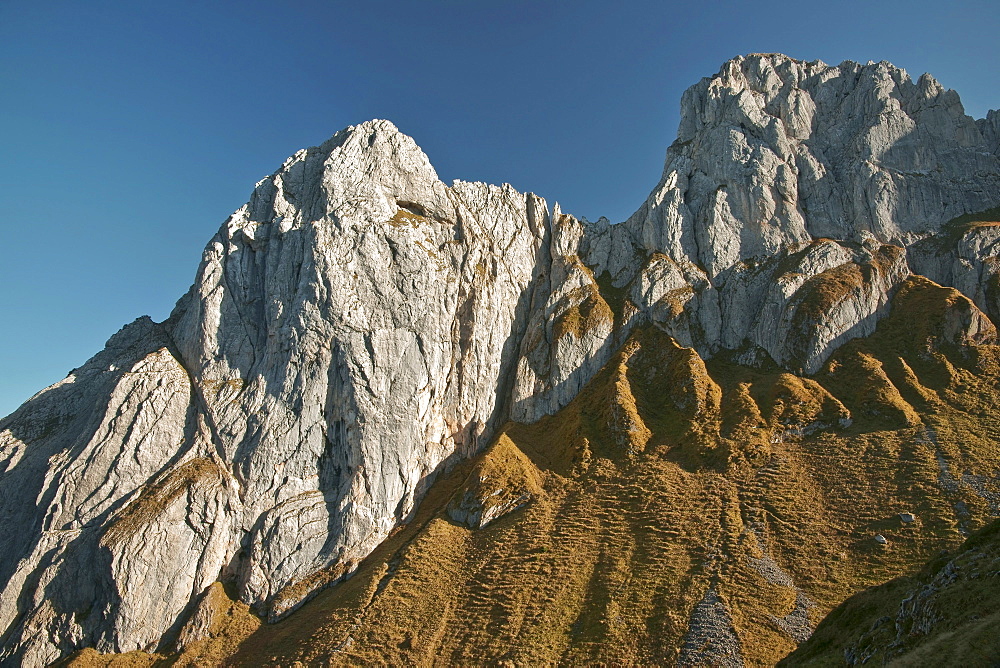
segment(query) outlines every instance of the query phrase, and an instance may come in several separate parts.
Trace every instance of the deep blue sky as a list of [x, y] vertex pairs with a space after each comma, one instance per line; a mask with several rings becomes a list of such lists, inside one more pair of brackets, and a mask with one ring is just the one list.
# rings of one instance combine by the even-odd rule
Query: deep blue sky
[[504, 182], [537, 193], [579, 215], [623, 220], [641, 203], [660, 174], [665, 149], [675, 136], [681, 92], [737, 54], [778, 51], [806, 60], [890, 60], [915, 77], [927, 70], [962, 95], [968, 114], [979, 117], [1000, 104], [1000, 8], [993, 2], [655, 2], [568, 0], [557, 2], [451, 1], [279, 2], [61, 2], [0, 0], [0, 345], [0, 416], [86, 360], [122, 325], [145, 313], [162, 320], [193, 280], [202, 248], [228, 214], [244, 203], [254, 184], [300, 147], [318, 144], [340, 128], [376, 117], [389, 118], [423, 147], [442, 178]]

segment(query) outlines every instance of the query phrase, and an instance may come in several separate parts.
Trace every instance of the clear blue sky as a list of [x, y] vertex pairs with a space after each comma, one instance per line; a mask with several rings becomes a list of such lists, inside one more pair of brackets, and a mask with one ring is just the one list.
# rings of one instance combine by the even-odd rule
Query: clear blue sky
[[1000, 4], [993, 2], [852, 2], [476, 1], [103, 2], [96, 0], [65, 2], [0, 0], [0, 416], [86, 360], [122, 325], [145, 313], [162, 320], [193, 280], [202, 248], [228, 214], [244, 203], [256, 181], [274, 170], [295, 150], [321, 142], [342, 127], [376, 117], [390, 119], [426, 150], [442, 178], [504, 182], [537, 193], [579, 215], [623, 220], [641, 203], [659, 176], [665, 149], [675, 136], [681, 92], [737, 54], [777, 51], [805, 60], [889, 60], [916, 76], [927, 70], [960, 93], [971, 116], [1000, 106]]

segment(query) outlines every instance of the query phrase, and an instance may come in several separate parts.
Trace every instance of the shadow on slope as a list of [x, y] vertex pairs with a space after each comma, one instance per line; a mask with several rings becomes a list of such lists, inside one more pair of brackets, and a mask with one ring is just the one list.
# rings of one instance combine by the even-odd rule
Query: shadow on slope
[[[636, 330], [576, 398], [560, 412], [529, 425], [508, 424], [489, 450], [438, 479], [413, 518], [363, 562], [353, 577], [319, 595], [283, 622], [259, 627], [236, 647], [236, 637], [219, 638], [215, 656], [230, 654], [228, 665], [504, 664], [686, 664], [725, 656], [751, 664], [774, 664], [806, 638], [823, 615], [860, 590], [911, 571], [997, 514], [1000, 368], [996, 347], [981, 344], [992, 335], [969, 302], [956, 292], [915, 277], [899, 289], [891, 312], [871, 337], [844, 345], [815, 377], [803, 378], [772, 368], [748, 368], [720, 358], [707, 363], [654, 327]], [[486, 490], [475, 498], [519, 499], [529, 487], [529, 502], [509, 505], [478, 530], [448, 513], [471, 490]], [[728, 638], [734, 645], [720, 652], [711, 639]], [[900, 513], [913, 513], [913, 522], [901, 522]], [[191, 655], [169, 658], [185, 665]]]
[[781, 662], [780, 666], [879, 664], [890, 663], [900, 666], [942, 665], [995, 665], [1000, 658], [1000, 639], [995, 630], [1000, 617], [996, 604], [1000, 597], [1000, 521], [995, 521], [973, 535], [956, 550], [938, 556], [917, 573], [900, 577], [852, 596], [824, 619], [810, 640]]

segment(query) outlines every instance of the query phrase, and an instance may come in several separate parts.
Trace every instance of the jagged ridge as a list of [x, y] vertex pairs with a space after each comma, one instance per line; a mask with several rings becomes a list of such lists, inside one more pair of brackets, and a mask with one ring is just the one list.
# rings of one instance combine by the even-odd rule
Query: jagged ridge
[[5, 660], [41, 665], [85, 644], [106, 651], [170, 647], [202, 592], [217, 579], [233, 583], [238, 597], [272, 620], [287, 614], [322, 586], [348, 573], [403, 522], [440, 472], [479, 451], [508, 418], [529, 423], [564, 408], [635, 332], [651, 326], [707, 359], [732, 350], [739, 361], [814, 373], [844, 341], [873, 332], [893, 293], [914, 270], [961, 289], [974, 301], [960, 330], [973, 342], [989, 340], [996, 301], [995, 226], [942, 227], [949, 219], [1000, 203], [996, 113], [978, 122], [963, 115], [958, 97], [926, 76], [915, 83], [888, 63], [831, 66], [760, 55], [736, 59], [685, 93], [678, 141], [669, 149], [662, 181], [637, 213], [621, 225], [580, 221], [508, 186], [440, 182], [420, 148], [384, 120], [346, 129], [321, 146], [299, 152], [266, 180], [208, 244], [194, 285], [164, 324], [141, 319], [115, 336], [101, 354], [0, 422], [0, 526], [15, 539], [1, 547], [0, 630]]
[[[756, 369], [721, 360], [704, 361], [653, 327], [640, 328], [566, 408], [531, 425], [508, 423], [489, 449], [436, 482], [412, 522], [379, 547], [350, 580], [321, 594], [293, 616], [279, 623], [228, 635], [223, 613], [221, 633], [173, 658], [183, 665], [230, 654], [229, 665], [390, 665], [457, 664], [772, 665], [810, 635], [819, 618], [847, 595], [925, 561], [997, 512], [998, 480], [978, 472], [994, 470], [1000, 424], [996, 418], [1000, 360], [996, 346], [970, 346], [950, 323], [962, 323], [969, 311], [968, 299], [923, 279], [909, 280], [873, 336], [847, 344], [813, 379], [795, 376], [776, 368]], [[914, 513], [914, 522], [901, 522], [899, 512]]]

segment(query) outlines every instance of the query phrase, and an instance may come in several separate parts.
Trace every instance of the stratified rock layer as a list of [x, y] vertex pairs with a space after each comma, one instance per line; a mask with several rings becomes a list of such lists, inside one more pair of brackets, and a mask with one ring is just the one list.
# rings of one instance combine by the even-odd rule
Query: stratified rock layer
[[[534, 195], [479, 183], [442, 184], [421, 149], [384, 120], [344, 129], [321, 146], [298, 152], [254, 190], [250, 202], [227, 220], [206, 249], [194, 285], [163, 324], [140, 318], [113, 337], [103, 351], [0, 423], [0, 554], [0, 639], [4, 661], [42, 666], [81, 646], [114, 652], [172, 646], [205, 591], [217, 579], [234, 584], [240, 599], [274, 621], [347, 572], [407, 520], [438, 472], [480, 451], [507, 418], [531, 422], [565, 407], [638, 327], [655, 327], [706, 358], [726, 349], [747, 365], [773, 361], [796, 373], [813, 373], [845, 341], [872, 333], [896, 289], [915, 270], [962, 291], [972, 300], [955, 331], [979, 343], [996, 334], [986, 316], [997, 316], [995, 235], [974, 215], [957, 228], [947, 221], [1000, 203], [997, 114], [977, 122], [964, 115], [958, 97], [924, 74], [917, 82], [887, 63], [835, 66], [757, 55], [733, 60], [684, 94], [679, 139], [669, 148], [662, 180], [638, 212], [622, 225], [574, 219]], [[469, 504], [455, 512], [479, 526], [518, 503], [516, 494], [495, 509], [470, 488]], [[708, 387], [692, 396], [691, 411], [714, 410]], [[845, 419], [823, 398], [831, 420]], [[538, 486], [526, 472], [524, 494]]]

